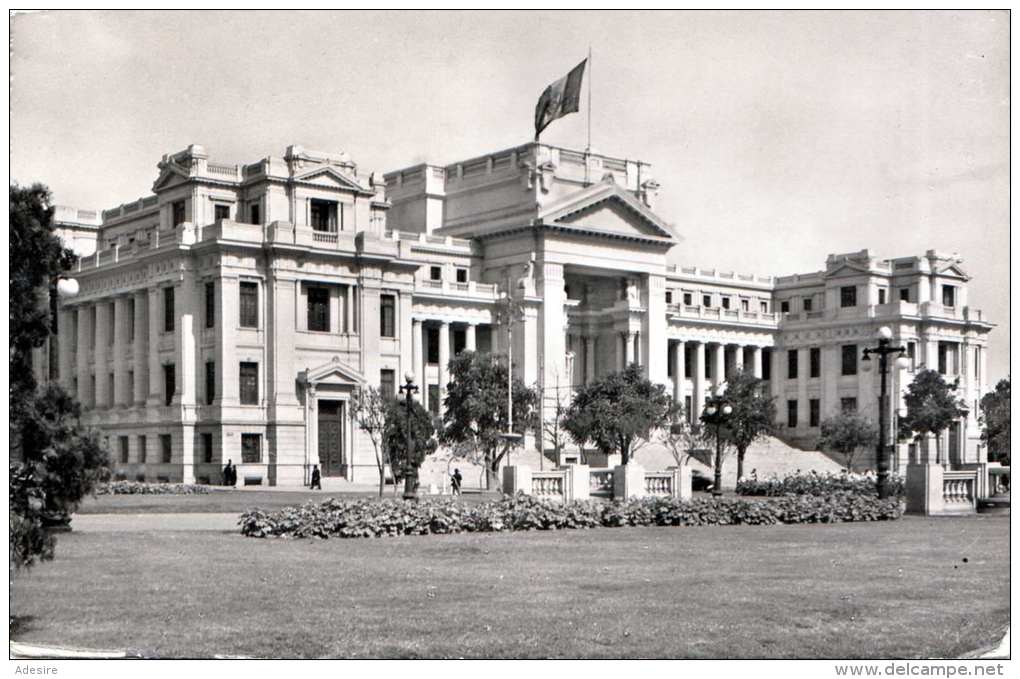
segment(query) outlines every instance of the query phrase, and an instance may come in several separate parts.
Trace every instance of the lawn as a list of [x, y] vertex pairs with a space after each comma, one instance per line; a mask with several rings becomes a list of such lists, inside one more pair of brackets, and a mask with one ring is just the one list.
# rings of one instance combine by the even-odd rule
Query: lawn
[[1009, 620], [1009, 518], [977, 516], [858, 524], [676, 528], [626, 528], [579, 531], [457, 535], [323, 541], [255, 539], [229, 533], [72, 533], [59, 536], [57, 559], [16, 577], [12, 590], [12, 611], [20, 616], [15, 641], [129, 651], [157, 657], [207, 657], [218, 654], [272, 657], [626, 657], [727, 658], [952, 657], [994, 642]]

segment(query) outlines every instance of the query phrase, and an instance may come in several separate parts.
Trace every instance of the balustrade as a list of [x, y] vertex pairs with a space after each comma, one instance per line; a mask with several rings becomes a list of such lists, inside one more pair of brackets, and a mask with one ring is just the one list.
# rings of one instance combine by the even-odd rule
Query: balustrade
[[645, 477], [645, 491], [647, 495], [656, 496], [673, 496], [673, 474], [668, 472], [663, 473], [657, 472], [646, 472]]
[[531, 494], [535, 496], [548, 496], [563, 497], [565, 492], [564, 487], [565, 474], [560, 472], [533, 472], [532, 481]]
[[974, 472], [968, 471], [946, 471], [943, 476], [943, 501], [946, 509], [960, 508], [974, 505], [976, 494], [976, 476]]

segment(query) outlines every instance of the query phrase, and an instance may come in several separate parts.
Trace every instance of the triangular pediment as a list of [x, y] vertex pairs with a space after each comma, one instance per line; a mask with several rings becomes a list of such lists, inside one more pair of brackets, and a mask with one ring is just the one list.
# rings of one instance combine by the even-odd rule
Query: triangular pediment
[[655, 239], [675, 242], [680, 239], [669, 225], [629, 192], [610, 181], [604, 181], [545, 208], [539, 216], [544, 223], [552, 223], [598, 234]]
[[867, 267], [849, 262], [844, 262], [835, 268], [825, 272], [825, 278], [854, 277], [864, 275], [871, 273]]
[[188, 173], [174, 164], [167, 163], [163, 165], [159, 176], [154, 183], [152, 187], [154, 192], [164, 190], [183, 183], [188, 180]]
[[306, 385], [335, 384], [358, 386], [365, 384], [366, 380], [360, 372], [339, 360], [335, 355], [332, 360], [315, 368], [307, 369], [300, 374], [300, 381]]
[[329, 166], [320, 166], [295, 175], [293, 179], [304, 183], [309, 183], [324, 187], [336, 188], [363, 193], [372, 193], [371, 191], [343, 173]]
[[954, 276], [969, 280], [970, 276], [957, 264], [951, 264], [939, 270], [938, 273], [943, 275]]

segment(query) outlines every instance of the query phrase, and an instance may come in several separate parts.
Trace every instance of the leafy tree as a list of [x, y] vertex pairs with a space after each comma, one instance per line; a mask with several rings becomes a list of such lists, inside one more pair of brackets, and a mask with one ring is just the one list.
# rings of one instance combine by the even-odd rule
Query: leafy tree
[[[500, 356], [463, 351], [449, 362], [450, 381], [444, 403], [443, 427], [440, 436], [441, 443], [455, 446], [463, 455], [472, 448], [486, 469], [486, 485], [489, 490], [499, 487], [499, 466], [510, 447], [501, 435], [506, 433], [509, 426], [507, 407], [508, 383], [508, 370], [506, 360]], [[519, 378], [514, 377], [512, 383], [513, 419], [513, 432], [522, 435], [538, 428], [537, 415], [539, 400], [538, 391], [527, 387]]]
[[638, 446], [649, 439], [652, 432], [666, 424], [671, 401], [663, 385], [654, 383], [644, 377], [640, 365], [632, 364], [622, 371], [610, 373], [578, 389], [561, 424], [579, 447], [591, 442], [607, 455], [619, 451], [623, 465], [628, 464]]
[[743, 478], [745, 456], [749, 446], [757, 440], [773, 433], [775, 428], [776, 410], [773, 397], [768, 396], [768, 383], [748, 372], [738, 370], [726, 381], [725, 399], [734, 410], [727, 418], [721, 433], [737, 452], [737, 479]]
[[1011, 389], [1010, 376], [998, 381], [994, 391], [985, 394], [981, 399], [980, 404], [981, 414], [980, 418], [982, 429], [981, 438], [988, 448], [988, 460], [993, 461], [998, 461], [1007, 467], [1010, 463], [1010, 393]]
[[669, 451], [676, 462], [677, 466], [686, 466], [692, 458], [708, 444], [704, 426], [698, 421], [690, 422], [683, 406], [676, 403], [671, 403], [664, 425], [656, 431], [656, 440]]
[[9, 490], [12, 568], [29, 566], [37, 559], [53, 558], [53, 538], [49, 529], [66, 522], [84, 496], [109, 475], [107, 456], [94, 435], [79, 423], [80, 408], [75, 399], [57, 385], [50, 385], [38, 390], [32, 370], [32, 349], [43, 346], [50, 331], [49, 291], [58, 276], [73, 265], [75, 256], [61, 244], [54, 232], [49, 191], [37, 184], [27, 188], [10, 185], [10, 250], [18, 255], [10, 259], [9, 333], [10, 337], [10, 417], [9, 424], [11, 461]]
[[[383, 445], [388, 454], [392, 472], [396, 483], [403, 480], [407, 458], [407, 409], [406, 402], [396, 399], [384, 399], [385, 417], [385, 425], [383, 439]], [[413, 455], [410, 462], [415, 474], [426, 457], [434, 453], [437, 449], [436, 430], [431, 413], [418, 401], [412, 401], [411, 424], [411, 436], [413, 443]]]
[[917, 373], [904, 398], [907, 412], [905, 417], [900, 418], [900, 436], [905, 437], [913, 433], [918, 441], [930, 434], [935, 437], [936, 451], [936, 463], [943, 464], [941, 433], [963, 415], [961, 400], [955, 395], [956, 385], [947, 383], [941, 374], [934, 370], [928, 369]]
[[834, 451], [844, 455], [846, 470], [851, 472], [854, 455], [860, 449], [877, 445], [879, 438], [878, 428], [873, 422], [860, 413], [848, 411], [843, 411], [838, 414], [823, 421], [820, 427], [821, 436], [819, 442], [819, 447], [824, 450]]
[[351, 418], [359, 428], [367, 434], [373, 446], [379, 477], [379, 496], [383, 497], [385, 484], [385, 468], [387, 461], [386, 448], [384, 444], [384, 436], [386, 424], [386, 399], [376, 387], [366, 386], [355, 392], [352, 401]]

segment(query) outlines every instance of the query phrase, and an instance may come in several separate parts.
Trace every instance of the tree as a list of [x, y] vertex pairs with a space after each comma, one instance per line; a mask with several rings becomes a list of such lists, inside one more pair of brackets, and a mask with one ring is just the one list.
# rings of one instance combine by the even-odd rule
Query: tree
[[672, 403], [667, 413], [666, 420], [663, 426], [656, 431], [656, 438], [660, 444], [667, 448], [676, 462], [677, 466], [686, 466], [692, 457], [707, 444], [706, 434], [703, 426], [699, 421], [690, 422], [684, 407], [676, 403]]
[[838, 414], [823, 421], [820, 426], [820, 434], [819, 447], [824, 450], [828, 450], [840, 453], [844, 456], [847, 472], [852, 470], [853, 457], [857, 450], [877, 445], [879, 438], [878, 428], [872, 421], [857, 412], [843, 411]]
[[37, 559], [53, 558], [52, 528], [67, 521], [82, 499], [109, 476], [107, 455], [93, 433], [79, 424], [80, 407], [73, 397], [55, 384], [37, 388], [31, 365], [33, 349], [44, 345], [50, 331], [49, 293], [58, 276], [73, 266], [75, 255], [62, 246], [54, 231], [49, 191], [37, 183], [28, 189], [10, 185], [10, 252], [17, 254], [10, 259], [9, 331], [10, 335], [10, 417], [9, 424], [11, 461], [9, 490], [12, 568], [29, 566]]
[[775, 428], [776, 410], [773, 397], [767, 396], [768, 383], [748, 372], [738, 370], [726, 381], [725, 399], [732, 407], [732, 412], [726, 419], [722, 433], [726, 440], [737, 452], [737, 479], [743, 478], [745, 456], [750, 445], [759, 439], [772, 434]]
[[[555, 403], [549, 417], [544, 418], [542, 424], [543, 433], [552, 442], [558, 464], [560, 458], [560, 454], [565, 444], [566, 432], [562, 425], [567, 409], [564, 395], [561, 391], [558, 373], [554, 390]], [[544, 453], [540, 460], [545, 458]]]
[[620, 452], [622, 465], [628, 464], [638, 446], [649, 439], [651, 433], [666, 423], [671, 401], [663, 385], [654, 383], [644, 377], [640, 365], [632, 364], [622, 371], [610, 373], [578, 389], [561, 424], [579, 447], [591, 442], [606, 454]]
[[[407, 445], [407, 425], [408, 419], [406, 402], [396, 399], [384, 399], [385, 419], [383, 434], [383, 446], [389, 455], [389, 459], [396, 486], [398, 481], [403, 480], [408, 456]], [[410, 460], [411, 467], [415, 470], [415, 474], [425, 458], [435, 452], [438, 446], [435, 427], [431, 415], [420, 402], [412, 400], [411, 417], [411, 436], [413, 443], [413, 454]]]
[[943, 464], [941, 433], [962, 416], [962, 401], [955, 396], [956, 384], [948, 384], [937, 371], [929, 369], [917, 373], [904, 398], [907, 412], [905, 417], [900, 418], [900, 435], [904, 437], [914, 433], [918, 442], [929, 434], [935, 436], [936, 452], [936, 463]]
[[[506, 360], [502, 356], [463, 351], [449, 362], [450, 381], [444, 403], [443, 427], [440, 436], [441, 443], [455, 446], [463, 455], [473, 449], [486, 471], [486, 487], [490, 490], [499, 487], [499, 465], [511, 447], [503, 436], [510, 426], [507, 405], [509, 372]], [[527, 387], [518, 377], [512, 379], [513, 431], [521, 436], [538, 428], [537, 415], [539, 400], [538, 391]]]
[[980, 407], [981, 438], [987, 447], [989, 461], [998, 461], [1008, 467], [1010, 463], [1010, 397], [1011, 385], [1009, 375], [998, 382], [994, 391], [987, 393], [981, 398]]
[[379, 390], [372, 386], [366, 386], [356, 391], [352, 400], [351, 418], [358, 427], [367, 434], [373, 445], [379, 477], [379, 496], [383, 497], [385, 484], [385, 469], [387, 461], [386, 450], [384, 443], [384, 437], [386, 422], [386, 399]]

